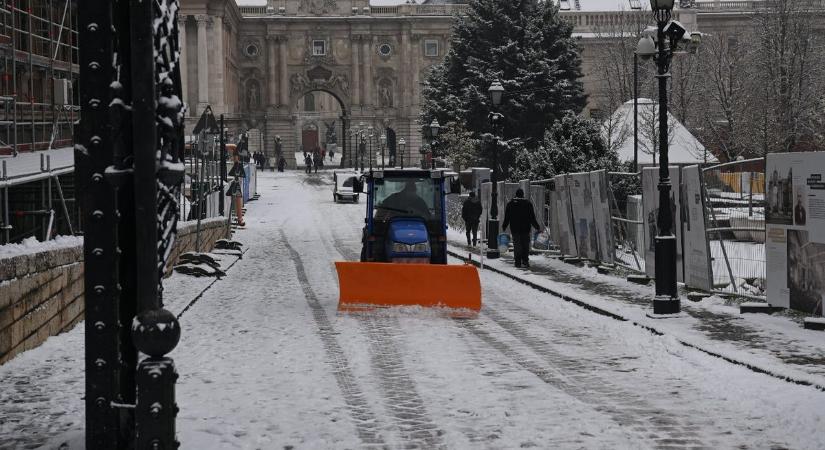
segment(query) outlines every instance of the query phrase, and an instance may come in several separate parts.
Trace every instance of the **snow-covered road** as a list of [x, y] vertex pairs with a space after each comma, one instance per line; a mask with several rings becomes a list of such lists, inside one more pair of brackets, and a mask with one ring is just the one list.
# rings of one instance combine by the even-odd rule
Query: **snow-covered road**
[[[825, 448], [825, 394], [810, 387], [797, 386], [727, 363], [627, 323], [608, 319], [494, 273], [482, 272], [484, 310], [477, 319], [457, 320], [432, 311], [415, 309], [354, 316], [337, 314], [337, 283], [333, 261], [358, 257], [364, 205], [335, 204], [332, 200], [331, 173], [312, 175], [296, 173], [258, 175], [259, 200], [249, 204], [246, 228], [235, 235], [247, 248], [246, 254], [181, 317], [183, 339], [172, 354], [180, 374], [176, 396], [181, 409], [177, 425], [183, 449], [491, 448]], [[27, 388], [16, 387], [15, 422], [8, 421], [9, 403], [0, 404], [0, 448], [21, 446], [27, 435], [48, 436], [53, 429], [61, 433], [53, 446], [82, 427], [82, 402], [77, 394], [82, 386], [82, 365], [62, 359], [67, 354], [82, 355], [82, 326], [0, 367], [0, 383], [19, 379], [21, 373], [31, 373], [32, 392], [61, 391], [59, 402], [49, 402], [49, 421], [27, 416]], [[171, 309], [178, 312], [207, 285], [175, 274], [167, 283]], [[29, 409], [32, 414], [43, 415], [43, 404]], [[68, 391], [59, 384], [77, 380]], [[38, 364], [55, 370], [35, 372]]]

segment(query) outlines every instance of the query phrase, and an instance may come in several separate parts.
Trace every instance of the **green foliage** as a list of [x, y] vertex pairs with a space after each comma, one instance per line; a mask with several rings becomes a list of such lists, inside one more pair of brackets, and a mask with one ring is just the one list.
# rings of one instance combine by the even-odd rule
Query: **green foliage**
[[512, 179], [529, 179], [533, 180], [546, 179], [559, 174], [599, 170], [600, 169], [617, 170], [620, 166], [616, 152], [607, 148], [600, 133], [599, 123], [570, 112], [557, 122], [545, 134], [542, 146], [535, 150], [523, 149], [516, 153], [515, 162]]
[[468, 15], [456, 18], [450, 48], [443, 63], [434, 67], [424, 85], [421, 123], [430, 123], [434, 117], [442, 124], [452, 122], [461, 123], [476, 140], [492, 130], [489, 117], [492, 107], [487, 91], [495, 80], [500, 80], [506, 91], [498, 111], [505, 117], [496, 133], [501, 139], [499, 159], [503, 167], [510, 167], [513, 160], [512, 141], [519, 140], [517, 147], [536, 149], [540, 146], [547, 127], [569, 111], [580, 112], [586, 101], [581, 82], [581, 60], [575, 39], [571, 35], [573, 26], [561, 19], [555, 2], [532, 0], [470, 0]]
[[453, 167], [457, 169], [477, 166], [484, 163], [483, 157], [480, 151], [480, 141], [474, 138], [471, 132], [467, 131], [460, 123], [454, 122], [450, 122], [442, 127], [438, 139], [439, 153], [448, 155]]

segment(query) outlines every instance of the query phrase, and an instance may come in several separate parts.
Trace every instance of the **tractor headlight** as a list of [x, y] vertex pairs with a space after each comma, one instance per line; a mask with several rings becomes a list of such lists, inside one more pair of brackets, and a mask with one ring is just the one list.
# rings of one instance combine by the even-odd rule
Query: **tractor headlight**
[[420, 253], [426, 253], [430, 251], [430, 246], [428, 242], [425, 242], [421, 243], [415, 244], [411, 247], [413, 247], [413, 252]]

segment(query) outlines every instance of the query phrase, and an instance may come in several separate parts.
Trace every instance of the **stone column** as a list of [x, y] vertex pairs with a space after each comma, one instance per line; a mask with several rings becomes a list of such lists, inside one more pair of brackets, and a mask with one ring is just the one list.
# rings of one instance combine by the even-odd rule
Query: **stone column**
[[178, 19], [178, 29], [179, 33], [178, 38], [180, 50], [179, 55], [179, 68], [181, 80], [181, 100], [186, 104], [188, 104], [188, 66], [186, 62], [186, 27], [188, 16], [186, 15], [181, 15]]
[[368, 37], [363, 38], [363, 47], [362, 56], [364, 63], [363, 80], [364, 78], [363, 89], [364, 104], [368, 107], [373, 107], [372, 84], [372, 40]]
[[277, 41], [276, 36], [266, 36], [267, 54], [267, 85], [269, 104], [273, 106], [279, 106], [282, 102], [279, 96], [278, 87], [278, 80], [279, 76], [278, 72]]
[[215, 115], [227, 112], [225, 109], [225, 81], [224, 74], [226, 62], [224, 56], [224, 32], [222, 18], [221, 16], [213, 16], [213, 34], [215, 62], [211, 68], [213, 76], [210, 82], [211, 99], [214, 103]]
[[409, 114], [417, 114], [417, 108], [419, 104], [420, 88], [420, 83], [419, 76], [421, 68], [418, 64], [422, 61], [421, 52], [421, 41], [420, 37], [413, 37], [413, 49], [411, 53], [411, 58], [413, 62], [410, 67], [412, 72], [411, 101], [410, 103], [413, 109]]
[[279, 79], [280, 93], [280, 105], [288, 105], [289, 101], [289, 85], [287, 65], [288, 59], [288, 50], [287, 46], [288, 38], [287, 36], [278, 36], [279, 44], [279, 65], [280, 75]]
[[[410, 93], [410, 70], [402, 70], [400, 74], [400, 80], [401, 86], [400, 93], [401, 99], [399, 99], [398, 105], [402, 112], [402, 114], [409, 114], [409, 105], [411, 104]], [[404, 65], [409, 69], [413, 69], [413, 68], [410, 44], [410, 34], [408, 30], [404, 29], [402, 32], [402, 46], [401, 44], [402, 55], [401, 59]]]
[[198, 52], [197, 63], [198, 85], [198, 107], [197, 114], [201, 113], [209, 102], [208, 93], [209, 88], [208, 67], [207, 23], [209, 19], [205, 14], [196, 16], [198, 32], [198, 37], [197, 46]]
[[360, 89], [360, 66], [359, 68], [360, 60], [360, 36], [354, 35], [351, 40], [352, 66], [352, 75], [351, 77], [352, 81], [351, 85], [352, 91], [352, 103], [353, 107], [361, 104]]

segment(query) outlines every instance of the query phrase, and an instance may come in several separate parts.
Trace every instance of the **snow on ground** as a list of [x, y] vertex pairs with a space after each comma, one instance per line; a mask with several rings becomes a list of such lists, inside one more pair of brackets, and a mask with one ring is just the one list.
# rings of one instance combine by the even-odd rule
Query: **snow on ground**
[[[166, 282], [167, 305], [177, 313], [205, 288], [203, 295], [181, 316], [182, 340], [172, 354], [181, 377], [177, 384], [178, 430], [183, 449], [240, 449], [441, 448], [460, 449], [555, 448], [754, 447], [822, 448], [823, 392], [777, 380], [684, 347], [671, 337], [660, 337], [627, 323], [605, 318], [491, 272], [481, 273], [485, 308], [477, 319], [461, 320], [413, 309], [378, 314], [340, 315], [336, 312], [337, 282], [333, 261], [358, 256], [364, 204], [334, 204], [331, 199], [331, 172], [308, 176], [298, 172], [259, 174], [260, 199], [249, 204], [246, 229], [235, 234], [247, 250], [240, 261], [222, 260], [222, 266], [234, 263], [220, 282], [174, 275]], [[0, 384], [25, 380], [0, 407], [0, 449], [14, 441], [12, 448], [50, 438], [49, 449], [82, 433], [82, 326], [0, 366]]]
[[9, 258], [16, 256], [27, 254], [32, 254], [40, 252], [73, 247], [84, 244], [82, 236], [64, 236], [60, 235], [49, 241], [40, 241], [35, 237], [30, 237], [25, 239], [19, 243], [0, 245], [0, 259]]

